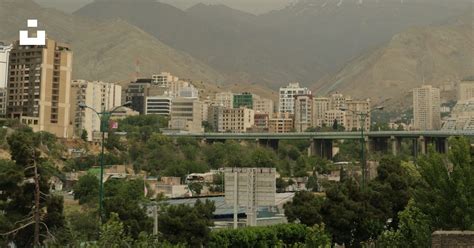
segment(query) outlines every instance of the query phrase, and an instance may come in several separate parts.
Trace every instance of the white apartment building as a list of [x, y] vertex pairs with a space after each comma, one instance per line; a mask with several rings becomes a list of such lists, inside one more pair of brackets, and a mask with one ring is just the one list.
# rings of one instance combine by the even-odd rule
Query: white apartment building
[[429, 85], [425, 85], [419, 88], [415, 88], [413, 91], [413, 107], [414, 125], [415, 129], [420, 130], [439, 130], [441, 126], [440, 103], [440, 90]]
[[156, 74], [152, 75], [152, 84], [162, 87], [170, 87], [172, 82], [175, 82], [179, 80], [179, 78], [172, 75], [171, 73], [167, 72], [161, 72], [160, 74]]
[[468, 80], [460, 82], [458, 89], [458, 101], [464, 101], [474, 98], [474, 78], [473, 80], [467, 81]]
[[214, 103], [215, 105], [220, 106], [227, 108], [233, 108], [233, 102], [234, 94], [231, 92], [220, 92], [215, 94], [215, 98]]
[[256, 113], [260, 113], [271, 114], [274, 112], [274, 102], [270, 99], [263, 98], [255, 94], [253, 96], [253, 109]]
[[[121, 98], [122, 90], [120, 85], [98, 81], [73, 80], [71, 86], [71, 115], [74, 128], [74, 133], [76, 137], [80, 137], [84, 129], [88, 135], [88, 140], [92, 142], [94, 131], [100, 131], [100, 119], [92, 109], [100, 112], [106, 110], [110, 110], [121, 105]], [[93, 109], [86, 108], [83, 109], [79, 107], [80, 102], [88, 106]]]
[[4, 43], [0, 43], [0, 88], [3, 89], [7, 87], [8, 78], [9, 66], [9, 54], [13, 47], [12, 45], [5, 45]]
[[169, 126], [170, 129], [185, 131], [193, 133], [201, 133], [204, 131], [202, 125], [202, 102], [197, 99], [193, 98], [174, 98], [172, 101], [170, 117]]
[[311, 127], [313, 122], [313, 99], [312, 95], [297, 95], [295, 96], [294, 107], [294, 128], [295, 128], [297, 132], [303, 132], [307, 129]]
[[469, 130], [474, 131], [474, 98], [470, 98], [472, 99], [462, 101], [458, 101], [458, 102], [454, 107], [449, 118], [444, 122], [442, 129], [445, 130]]
[[307, 95], [311, 94], [311, 92], [308, 88], [304, 87], [300, 87], [299, 83], [295, 82], [296, 83], [289, 83], [289, 85], [285, 87], [281, 87], [279, 93], [279, 113], [288, 113], [293, 114], [294, 112], [294, 102], [295, 98], [293, 98], [297, 95]]
[[190, 85], [181, 88], [178, 93], [178, 97], [189, 98], [197, 98], [199, 97], [199, 93], [198, 89], [196, 89], [192, 84], [188, 84]]
[[171, 111], [172, 99], [171, 97], [165, 96], [147, 96], [145, 102], [145, 115], [155, 114], [160, 115], [164, 115], [169, 116]]
[[330, 102], [329, 98], [323, 97], [315, 97], [317, 98], [313, 98], [313, 126], [316, 127], [323, 127], [325, 124], [325, 112], [330, 109], [329, 108], [329, 102]]

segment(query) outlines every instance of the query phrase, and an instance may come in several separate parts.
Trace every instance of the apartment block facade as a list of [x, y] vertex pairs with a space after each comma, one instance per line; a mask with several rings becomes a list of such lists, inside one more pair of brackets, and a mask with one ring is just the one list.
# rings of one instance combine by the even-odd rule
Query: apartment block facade
[[313, 126], [313, 99], [312, 95], [297, 95], [295, 96], [294, 105], [294, 127], [297, 133], [298, 132], [303, 132], [307, 130], [309, 128]]
[[308, 88], [304, 87], [300, 87], [299, 83], [295, 82], [296, 83], [291, 83], [287, 86], [285, 87], [281, 87], [279, 93], [279, 113], [287, 113], [294, 114], [294, 102], [295, 98], [293, 98], [297, 95], [307, 95], [311, 94], [311, 92]]
[[435, 88], [430, 85], [425, 85], [419, 88], [415, 88], [413, 91], [413, 107], [414, 125], [415, 129], [420, 130], [439, 130], [441, 126], [440, 101], [440, 92], [439, 88]]
[[193, 98], [174, 98], [172, 100], [170, 117], [169, 126], [170, 129], [189, 132], [194, 133], [200, 133], [204, 131], [202, 125], [202, 102], [197, 99]]
[[58, 137], [67, 138], [72, 136], [72, 125], [70, 114], [70, 99], [72, 66], [73, 54], [69, 46], [65, 44], [58, 43], [51, 39], [47, 39], [45, 46], [20, 46], [18, 41], [14, 44], [9, 57], [9, 69], [8, 92], [7, 117], [19, 119], [23, 123], [29, 125], [35, 131], [46, 131], [54, 134]]

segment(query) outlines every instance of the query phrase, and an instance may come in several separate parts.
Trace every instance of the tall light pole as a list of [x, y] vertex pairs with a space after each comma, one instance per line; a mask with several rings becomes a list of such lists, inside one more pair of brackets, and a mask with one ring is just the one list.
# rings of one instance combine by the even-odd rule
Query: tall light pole
[[360, 112], [349, 109], [345, 107], [340, 108], [341, 111], [349, 111], [358, 116], [359, 116], [360, 124], [360, 129], [361, 133], [360, 142], [361, 149], [360, 156], [362, 171], [362, 186], [365, 187], [366, 181], [366, 166], [365, 145], [365, 141], [364, 132], [366, 120], [373, 111], [379, 110], [383, 110], [384, 108], [383, 106], [379, 106], [369, 111], [364, 112]]
[[104, 149], [105, 137], [105, 133], [108, 132], [109, 126], [108, 128], [110, 118], [113, 113], [117, 110], [122, 107], [130, 106], [132, 102], [129, 101], [122, 105], [116, 107], [109, 111], [104, 110], [101, 112], [96, 111], [93, 107], [88, 106], [84, 103], [79, 103], [79, 107], [82, 109], [89, 108], [95, 113], [96, 113], [100, 120], [100, 131], [102, 134], [101, 150], [100, 167], [100, 176], [99, 197], [99, 217], [102, 224], [104, 215], [103, 214], [103, 207], [104, 187], [103, 183], [104, 169]]

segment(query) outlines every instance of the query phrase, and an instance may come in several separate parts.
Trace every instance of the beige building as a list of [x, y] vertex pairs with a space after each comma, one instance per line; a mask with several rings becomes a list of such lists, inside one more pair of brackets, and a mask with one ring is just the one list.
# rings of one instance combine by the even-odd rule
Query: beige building
[[169, 124], [169, 128], [171, 129], [190, 132], [193, 133], [199, 133], [203, 132], [202, 121], [202, 102], [197, 99], [193, 98], [174, 98], [172, 101], [170, 119]]
[[294, 105], [294, 127], [297, 133], [298, 132], [303, 132], [305, 131], [312, 126], [313, 122], [313, 99], [312, 95], [297, 95], [295, 96]]
[[241, 133], [245, 132], [249, 129], [254, 125], [254, 110], [242, 107], [240, 108], [224, 108], [222, 112], [222, 120], [221, 124], [218, 124], [218, 132], [226, 132]]
[[272, 116], [272, 118], [269, 118], [268, 128], [270, 133], [285, 133], [292, 132], [294, 127], [293, 124], [293, 115], [287, 112], [285, 113], [277, 113]]
[[234, 94], [231, 92], [220, 92], [215, 94], [215, 98], [214, 103], [215, 105], [220, 106], [227, 108], [233, 108], [233, 102]]
[[[345, 123], [344, 128], [345, 126], [346, 131], [360, 130], [362, 123], [365, 131], [370, 130], [371, 123], [370, 104], [370, 99], [364, 100], [354, 100], [350, 99], [345, 101], [345, 108], [347, 108], [347, 111], [345, 111]], [[364, 123], [362, 115], [368, 114], [367, 115]]]
[[345, 111], [339, 110], [329, 110], [325, 112], [325, 125], [331, 128], [336, 120], [338, 125], [346, 127], [346, 115]]
[[440, 106], [440, 91], [438, 88], [434, 88], [430, 85], [426, 85], [419, 88], [415, 88], [413, 91], [413, 107], [414, 125], [415, 129], [420, 130], [436, 130], [440, 129], [441, 125]]
[[71, 86], [71, 118], [74, 128], [74, 134], [76, 137], [80, 137], [84, 129], [87, 132], [89, 141], [92, 141], [93, 133], [95, 131], [100, 131], [100, 119], [94, 111], [88, 108], [81, 109], [78, 104], [82, 103], [90, 107], [99, 112], [113, 109], [113, 108], [121, 105], [121, 97], [122, 89], [120, 85], [98, 81], [73, 80]]
[[272, 100], [270, 99], [263, 98], [259, 96], [254, 94], [253, 97], [253, 110], [257, 113], [273, 114], [274, 110], [274, 104]]
[[12, 45], [5, 45], [4, 43], [0, 42], [0, 88], [4, 89], [5, 88], [7, 87], [8, 78], [9, 64], [9, 55], [12, 48]]
[[289, 112], [287, 113], [293, 114], [294, 108], [294, 102], [295, 98], [293, 98], [297, 95], [306, 95], [311, 94], [311, 92], [308, 88], [304, 87], [300, 87], [299, 83], [295, 82], [293, 83], [289, 83], [289, 85], [284, 87], [281, 87], [279, 93], [279, 113], [284, 113]]
[[344, 107], [345, 107], [346, 99], [346, 98], [343, 94], [337, 93], [333, 93], [329, 98], [329, 109], [334, 110], [339, 110]]
[[460, 82], [458, 90], [458, 101], [464, 101], [474, 98], [474, 79], [469, 81], [464, 81]]
[[317, 98], [313, 98], [313, 126], [316, 127], [323, 127], [325, 124], [325, 112], [330, 109], [329, 108], [329, 102], [330, 102], [329, 98], [323, 97], [315, 97]]
[[72, 128], [70, 114], [70, 96], [73, 53], [68, 45], [55, 42], [54, 40], [48, 39], [45, 46], [20, 46], [18, 40], [14, 45], [10, 55], [8, 91], [7, 117], [19, 119], [23, 123], [29, 125], [35, 131], [44, 131], [52, 133], [61, 138], [67, 138], [72, 136]]
[[172, 75], [171, 73], [167, 72], [163, 72], [161, 73], [152, 75], [152, 84], [161, 87], [170, 87], [172, 82], [175, 82], [179, 80], [179, 78]]

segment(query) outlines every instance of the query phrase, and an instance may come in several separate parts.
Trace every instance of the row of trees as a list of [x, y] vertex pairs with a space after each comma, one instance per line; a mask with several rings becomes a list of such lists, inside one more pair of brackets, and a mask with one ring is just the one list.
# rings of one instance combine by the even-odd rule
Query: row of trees
[[386, 244], [391, 247], [429, 247], [431, 232], [438, 229], [449, 230], [474, 230], [474, 197], [474, 166], [470, 144], [467, 139], [450, 139], [451, 149], [448, 156], [435, 153], [432, 149], [429, 154], [417, 160], [417, 164], [403, 162], [396, 158], [385, 158], [380, 161], [377, 177], [365, 187], [361, 185], [353, 178], [347, 178], [327, 189], [325, 196], [319, 196], [309, 192], [298, 192], [292, 202], [285, 205], [285, 213], [290, 221], [297, 221], [306, 225], [325, 224], [333, 242], [346, 245], [348, 247], [359, 247], [366, 243], [376, 242], [384, 248]]

